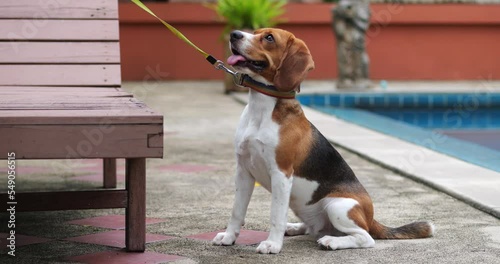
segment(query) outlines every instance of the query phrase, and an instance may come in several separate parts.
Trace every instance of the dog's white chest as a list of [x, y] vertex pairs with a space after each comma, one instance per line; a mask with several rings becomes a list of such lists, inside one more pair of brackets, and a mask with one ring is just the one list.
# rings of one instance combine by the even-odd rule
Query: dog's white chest
[[276, 148], [279, 142], [279, 125], [271, 119], [276, 99], [255, 94], [251, 94], [250, 102], [245, 109], [243, 113], [237, 130], [235, 142], [236, 152], [239, 164], [245, 168], [263, 187], [270, 190], [270, 171], [278, 169], [276, 163]]

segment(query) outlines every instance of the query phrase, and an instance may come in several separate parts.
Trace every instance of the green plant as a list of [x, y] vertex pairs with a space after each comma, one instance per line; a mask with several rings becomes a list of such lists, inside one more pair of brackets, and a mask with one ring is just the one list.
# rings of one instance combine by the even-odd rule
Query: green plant
[[256, 29], [266, 27], [271, 27], [275, 25], [279, 22], [278, 17], [284, 13], [284, 5], [286, 4], [286, 0], [219, 0], [209, 7], [215, 10], [220, 17], [225, 19], [226, 25], [223, 35], [233, 29]]

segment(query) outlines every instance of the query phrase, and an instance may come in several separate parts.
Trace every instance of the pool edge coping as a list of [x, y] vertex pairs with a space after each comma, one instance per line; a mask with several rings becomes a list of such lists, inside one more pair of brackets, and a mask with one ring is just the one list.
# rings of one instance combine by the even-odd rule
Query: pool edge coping
[[[500, 193], [500, 173], [458, 159], [388, 135], [355, 124], [318, 111], [306, 106], [302, 106], [307, 117], [331, 143], [358, 155], [372, 162], [397, 173], [405, 177], [447, 194], [470, 205], [471, 206], [500, 219], [500, 198], [497, 202], [492, 199], [484, 198], [484, 196], [492, 197], [496, 194]], [[432, 159], [431, 165], [442, 164], [449, 164], [456, 167], [446, 170], [447, 174], [466, 173], [471, 171], [480, 172], [479, 176], [475, 175], [475, 182], [480, 183], [472, 186], [483, 190], [476, 191], [467, 184], [463, 183], [461, 184], [455, 179], [448, 178], [443, 175], [442, 171], [433, 171], [428, 169], [409, 171], [394, 162], [400, 160], [402, 152], [415, 153], [423, 153]], [[367, 138], [376, 138], [381, 141], [392, 146], [399, 146], [399, 150], [394, 151], [390, 150], [383, 155], [372, 148], [357, 144], [360, 137]], [[248, 94], [236, 93], [230, 95], [237, 101], [243, 104], [247, 104], [248, 100]], [[484, 190], [489, 190], [492, 186], [499, 186], [497, 190], [490, 190], [490, 194], [484, 195]], [[491, 183], [491, 180], [498, 181], [497, 185]], [[466, 177], [469, 175], [461, 175], [461, 177]], [[346, 135], [338, 136], [343, 133]]]
[[[323, 105], [319, 107], [302, 104], [320, 112], [330, 114], [339, 119], [376, 131], [380, 133], [407, 141], [412, 143], [458, 159], [470, 163], [498, 172], [500, 172], [500, 165], [493, 160], [500, 160], [500, 150], [490, 149], [483, 145], [468, 141], [459, 139], [442, 133], [437, 130], [427, 129], [401, 121], [398, 121], [388, 117], [382, 116], [365, 109], [353, 108], [346, 108], [336, 109], [332, 111]], [[490, 155], [486, 160], [483, 154]]]

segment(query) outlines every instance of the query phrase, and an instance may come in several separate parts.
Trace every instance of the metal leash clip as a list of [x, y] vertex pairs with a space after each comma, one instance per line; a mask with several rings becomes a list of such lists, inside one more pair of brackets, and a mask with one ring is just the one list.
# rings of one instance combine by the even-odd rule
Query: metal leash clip
[[219, 60], [218, 59], [214, 65], [214, 67], [218, 70], [223, 70], [228, 73], [232, 75], [233, 75], [233, 77], [234, 83], [240, 86], [243, 84], [243, 80], [244, 74], [234, 71], [225, 66], [225, 64], [221, 61]]
[[221, 60], [217, 60], [215, 64], [214, 63], [214, 67], [218, 70], [223, 70], [230, 74], [235, 75], [238, 73], [226, 67], [222, 61]]

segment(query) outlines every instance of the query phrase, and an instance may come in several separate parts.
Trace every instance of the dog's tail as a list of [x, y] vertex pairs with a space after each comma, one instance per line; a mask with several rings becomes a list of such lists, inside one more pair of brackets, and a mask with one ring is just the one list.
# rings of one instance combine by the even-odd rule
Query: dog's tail
[[375, 239], [408, 239], [425, 238], [433, 236], [434, 232], [434, 225], [429, 222], [414, 222], [400, 227], [394, 228], [388, 227], [383, 225], [379, 223], [374, 219], [372, 223], [371, 227], [369, 231], [370, 235]]

